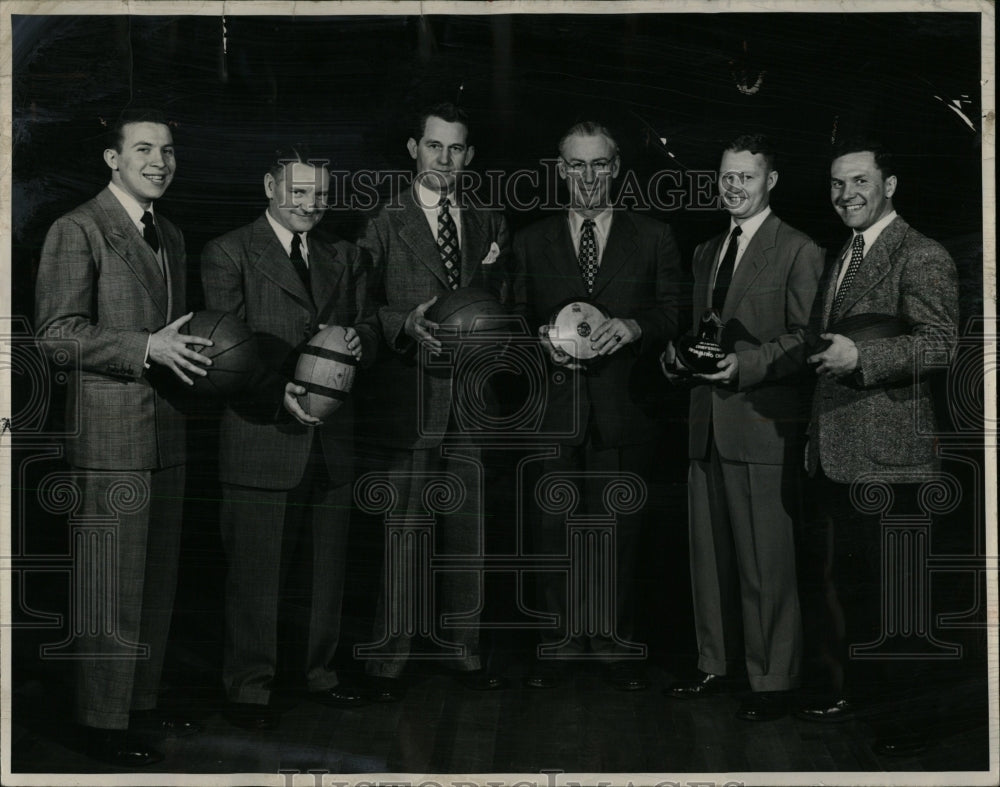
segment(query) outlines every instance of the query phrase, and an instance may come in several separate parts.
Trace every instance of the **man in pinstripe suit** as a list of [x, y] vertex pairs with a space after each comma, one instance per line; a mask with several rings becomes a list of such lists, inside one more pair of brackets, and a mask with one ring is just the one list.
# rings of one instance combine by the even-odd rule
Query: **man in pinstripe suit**
[[[326, 208], [330, 174], [301, 145], [277, 153], [263, 181], [269, 207], [256, 221], [208, 243], [202, 256], [202, 273], [207, 307], [232, 313], [247, 323], [256, 334], [264, 367], [246, 396], [229, 401], [222, 418], [220, 440], [220, 477], [223, 487], [221, 522], [223, 542], [229, 562], [226, 586], [226, 627], [223, 675], [230, 721], [245, 728], [272, 729], [279, 723], [269, 699], [276, 668], [280, 591], [296, 535], [308, 525], [311, 536], [311, 601], [305, 659], [306, 683], [310, 698], [325, 704], [345, 707], [361, 703], [359, 694], [341, 685], [332, 663], [338, 642], [353, 475], [353, 419], [350, 399], [324, 424], [309, 418], [294, 403], [295, 386], [286, 393], [300, 347], [327, 323], [347, 327], [348, 348], [359, 360], [370, 361], [376, 353], [376, 334], [366, 309], [366, 277], [358, 247], [343, 241], [320, 238], [314, 230]], [[293, 417], [282, 409], [283, 397]]]

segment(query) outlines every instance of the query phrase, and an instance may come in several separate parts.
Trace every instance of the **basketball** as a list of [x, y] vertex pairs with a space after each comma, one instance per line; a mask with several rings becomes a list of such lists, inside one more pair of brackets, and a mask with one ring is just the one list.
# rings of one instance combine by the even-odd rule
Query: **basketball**
[[592, 346], [590, 336], [610, 317], [605, 309], [598, 304], [586, 299], [576, 299], [565, 304], [554, 313], [550, 320], [549, 338], [554, 347], [563, 351], [575, 360], [588, 361], [596, 357], [597, 352]]
[[294, 382], [306, 388], [306, 393], [299, 397], [299, 403], [306, 413], [322, 420], [336, 411], [346, 399], [352, 388], [358, 362], [354, 355], [347, 349], [346, 328], [339, 326], [328, 326], [311, 338], [302, 351], [296, 366]]
[[474, 336], [481, 337], [510, 333], [510, 317], [494, 295], [483, 289], [469, 287], [459, 289], [439, 298], [426, 312], [425, 317], [439, 326], [434, 332], [435, 337], [445, 345], [460, 343], [464, 339]]
[[180, 333], [211, 339], [214, 345], [208, 347], [191, 346], [204, 356], [212, 359], [212, 366], [206, 368], [207, 376], [189, 374], [194, 384], [192, 388], [197, 394], [218, 397], [231, 396], [240, 392], [246, 387], [259, 363], [256, 340], [250, 328], [241, 320], [227, 312], [206, 310], [196, 312], [191, 319], [180, 328]]

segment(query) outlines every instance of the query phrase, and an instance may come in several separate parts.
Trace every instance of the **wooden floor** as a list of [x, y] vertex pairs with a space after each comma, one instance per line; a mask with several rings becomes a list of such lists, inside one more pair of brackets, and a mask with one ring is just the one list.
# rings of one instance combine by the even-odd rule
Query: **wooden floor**
[[[166, 692], [169, 700], [201, 720], [205, 730], [195, 737], [162, 741], [167, 758], [157, 769], [172, 773], [264, 773], [322, 771], [333, 773], [474, 773], [537, 774], [548, 769], [570, 773], [698, 773], [798, 771], [808, 783], [808, 772], [895, 771], [974, 771], [988, 768], [986, 719], [982, 707], [986, 683], [976, 680], [959, 681], [949, 692], [953, 707], [966, 710], [942, 726], [940, 739], [923, 755], [913, 758], [879, 758], [869, 749], [870, 731], [862, 721], [823, 727], [789, 717], [769, 723], [746, 723], [734, 718], [739, 696], [722, 695], [686, 703], [665, 698], [660, 691], [673, 677], [663, 669], [650, 666], [651, 688], [643, 692], [617, 693], [602, 681], [600, 671], [585, 665], [573, 671], [564, 686], [546, 692], [521, 688], [517, 664], [509, 671], [512, 688], [488, 693], [470, 691], [445, 674], [430, 672], [415, 678], [404, 701], [343, 711], [320, 706], [290, 692], [278, 699], [285, 711], [278, 731], [250, 733], [231, 726], [219, 713], [219, 699], [210, 685]], [[92, 773], [108, 770], [80, 752], [76, 729], [72, 724], [67, 685], [35, 676], [16, 687], [13, 698], [12, 763], [13, 772]]]

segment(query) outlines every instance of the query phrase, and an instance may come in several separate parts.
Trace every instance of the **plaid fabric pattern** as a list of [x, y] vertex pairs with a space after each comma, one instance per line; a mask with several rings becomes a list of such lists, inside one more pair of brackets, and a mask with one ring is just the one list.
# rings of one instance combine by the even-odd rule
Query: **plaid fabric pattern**
[[460, 252], [456, 226], [454, 220], [449, 211], [449, 204], [446, 200], [442, 200], [438, 220], [438, 230], [437, 245], [443, 263], [446, 269], [448, 284], [452, 290], [458, 290], [460, 281]]
[[582, 276], [586, 286], [588, 295], [592, 293], [594, 282], [598, 268], [597, 247], [595, 232], [595, 221], [587, 218], [583, 223], [579, 248], [579, 254], [578, 258]]

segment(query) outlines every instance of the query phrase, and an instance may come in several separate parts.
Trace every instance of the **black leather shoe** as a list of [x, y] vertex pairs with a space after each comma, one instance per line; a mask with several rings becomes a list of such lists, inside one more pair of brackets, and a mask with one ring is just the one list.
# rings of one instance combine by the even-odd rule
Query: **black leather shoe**
[[402, 701], [406, 692], [404, 683], [401, 679], [385, 677], [369, 677], [365, 695], [369, 701], [379, 703], [389, 703]]
[[702, 673], [701, 678], [695, 681], [677, 682], [664, 690], [664, 695], [678, 699], [693, 699], [723, 692], [724, 686], [724, 676], [708, 673]]
[[280, 716], [277, 711], [267, 705], [254, 703], [230, 702], [227, 707], [224, 715], [230, 723], [241, 728], [249, 730], [274, 730], [279, 726]]
[[609, 663], [606, 674], [606, 682], [617, 691], [640, 691], [648, 688], [648, 682], [644, 675], [640, 665], [632, 662], [623, 661]]
[[856, 710], [853, 704], [845, 699], [840, 699], [833, 702], [810, 707], [804, 707], [797, 710], [794, 715], [799, 719], [821, 723], [839, 723], [854, 719], [856, 715]]
[[927, 738], [919, 734], [906, 734], [878, 739], [872, 745], [872, 749], [877, 755], [900, 757], [910, 757], [918, 755], [924, 752], [928, 745]]
[[158, 709], [135, 711], [130, 714], [129, 730], [155, 736], [178, 737], [187, 737], [201, 732], [202, 726], [195, 721], [179, 716], [174, 715]]
[[369, 703], [360, 689], [338, 684], [337, 686], [327, 689], [310, 691], [306, 694], [310, 700], [333, 708], [350, 708], [362, 706]]
[[501, 690], [507, 688], [509, 684], [504, 676], [490, 672], [484, 669], [472, 670], [474, 671], [458, 672], [454, 673], [455, 679], [466, 688], [475, 691], [492, 691]]
[[125, 768], [148, 767], [164, 760], [164, 755], [127, 730], [109, 730], [87, 727], [86, 752], [90, 757], [115, 766]]
[[538, 690], [543, 690], [552, 689], [558, 686], [560, 682], [558, 671], [552, 665], [536, 663], [530, 667], [523, 677], [523, 684], [526, 688]]
[[766, 692], [753, 692], [741, 705], [736, 714], [736, 718], [747, 721], [759, 722], [772, 721], [787, 715], [788, 709], [788, 691], [768, 691]]

